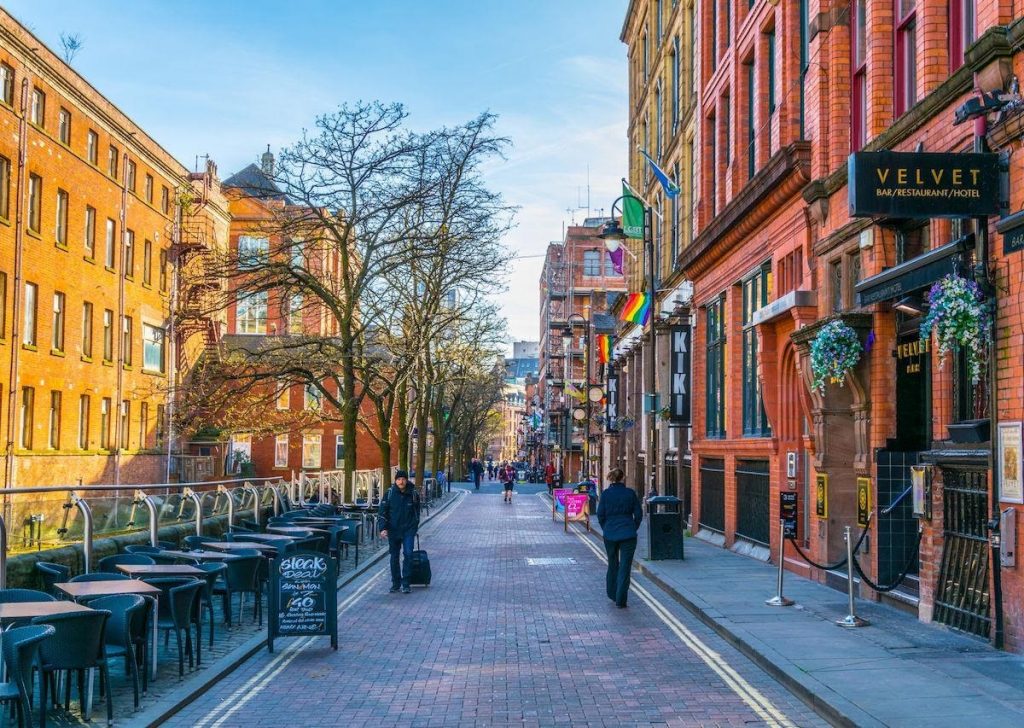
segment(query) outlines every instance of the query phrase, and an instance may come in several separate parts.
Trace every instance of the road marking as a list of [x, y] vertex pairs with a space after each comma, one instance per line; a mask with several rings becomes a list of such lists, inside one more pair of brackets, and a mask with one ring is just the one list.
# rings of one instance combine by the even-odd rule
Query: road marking
[[[762, 694], [741, 676], [722, 656], [707, 645], [691, 631], [654, 596], [645, 588], [634, 581], [630, 587], [637, 595], [670, 630], [713, 671], [768, 725], [783, 728], [797, 728], [792, 722]], [[572, 533], [607, 566], [607, 555], [589, 538], [581, 532], [574, 529]]]
[[[268, 686], [291, 662], [316, 641], [316, 637], [300, 638], [289, 645], [277, 655], [255, 675], [235, 691], [217, 707], [195, 724], [195, 728], [203, 728], [209, 721], [215, 720], [209, 728], [218, 728], [228, 719]], [[339, 616], [365, 595], [378, 579], [384, 574], [388, 564], [382, 564], [375, 573], [368, 577], [366, 582], [339, 604], [337, 612]], [[456, 501], [441, 514], [430, 519], [428, 523], [432, 530], [445, 521], [465, 497], [465, 492], [456, 496]], [[217, 714], [227, 710], [218, 719]]]

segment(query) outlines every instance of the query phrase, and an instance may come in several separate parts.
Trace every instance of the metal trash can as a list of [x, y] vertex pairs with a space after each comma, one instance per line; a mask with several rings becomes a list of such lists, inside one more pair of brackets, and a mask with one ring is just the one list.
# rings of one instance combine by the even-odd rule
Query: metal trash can
[[648, 499], [648, 560], [684, 559], [684, 533], [682, 525], [682, 501], [674, 496], [656, 496]]

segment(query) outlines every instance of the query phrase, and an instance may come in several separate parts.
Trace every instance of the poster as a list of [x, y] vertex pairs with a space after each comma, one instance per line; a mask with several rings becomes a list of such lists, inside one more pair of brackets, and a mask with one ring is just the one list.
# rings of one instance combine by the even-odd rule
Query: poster
[[820, 473], [816, 475], [815, 488], [815, 507], [816, 517], [824, 519], [828, 517], [828, 501], [827, 497], [828, 479], [828, 475], [824, 473]]
[[779, 493], [780, 499], [780, 516], [783, 523], [783, 534], [785, 538], [797, 538], [798, 522], [798, 495], [796, 491], [783, 491]]
[[930, 492], [927, 466], [916, 465], [918, 466], [911, 466], [911, 483], [913, 490], [913, 515], [917, 517], [931, 518], [930, 498]]
[[565, 496], [572, 494], [572, 489], [566, 488], [555, 488], [552, 492], [552, 517], [555, 521], [558, 513], [564, 512], [565, 508]]
[[296, 551], [286, 554], [281, 554], [272, 562], [271, 575], [271, 590], [269, 595], [268, 646], [270, 653], [274, 648], [274, 638], [278, 636], [297, 636], [326, 635], [331, 637], [331, 645], [336, 651], [338, 644], [337, 615], [337, 563], [334, 559], [314, 551]]
[[863, 528], [868, 526], [871, 516], [871, 479], [864, 477], [858, 477], [856, 489], [857, 495], [857, 525]]
[[581, 522], [586, 523], [588, 532], [590, 530], [589, 521], [589, 496], [585, 493], [576, 494], [570, 493], [565, 495], [564, 500], [565, 515], [564, 518], [564, 527], [567, 531], [569, 522]]
[[1013, 503], [1019, 504], [1024, 503], [1024, 484], [1022, 484], [1021, 464], [1022, 448], [1022, 425], [1021, 421], [998, 423], [998, 452], [999, 498], [1000, 502]]

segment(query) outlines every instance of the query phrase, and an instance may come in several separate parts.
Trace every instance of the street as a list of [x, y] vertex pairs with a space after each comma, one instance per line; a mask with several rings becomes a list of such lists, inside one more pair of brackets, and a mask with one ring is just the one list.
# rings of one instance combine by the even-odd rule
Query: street
[[503, 503], [496, 484], [485, 484], [480, 492], [470, 491], [424, 527], [422, 546], [430, 552], [434, 578], [430, 588], [414, 588], [412, 595], [388, 594], [387, 561], [383, 561], [339, 594], [340, 651], [332, 652], [325, 637], [282, 640], [276, 654], [260, 653], [174, 717], [172, 726], [402, 726], [556, 725], [799, 726], [824, 725], [807, 707], [644, 579], [636, 577], [628, 610], [619, 610], [605, 597], [603, 553], [597, 540], [552, 522], [544, 485], [519, 484], [513, 505]]

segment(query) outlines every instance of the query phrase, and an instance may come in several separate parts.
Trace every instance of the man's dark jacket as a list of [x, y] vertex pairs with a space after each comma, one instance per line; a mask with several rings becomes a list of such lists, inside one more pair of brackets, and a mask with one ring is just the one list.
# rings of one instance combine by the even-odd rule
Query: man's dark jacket
[[382, 499], [379, 507], [378, 520], [378, 530], [386, 530], [389, 538], [399, 538], [407, 534], [417, 532], [420, 519], [420, 499], [413, 483], [408, 483], [404, 492], [394, 485], [389, 488]]
[[640, 500], [634, 491], [621, 483], [612, 483], [601, 495], [597, 511], [598, 519], [602, 529], [604, 538], [611, 541], [617, 541], [635, 538], [643, 517], [643, 512]]

